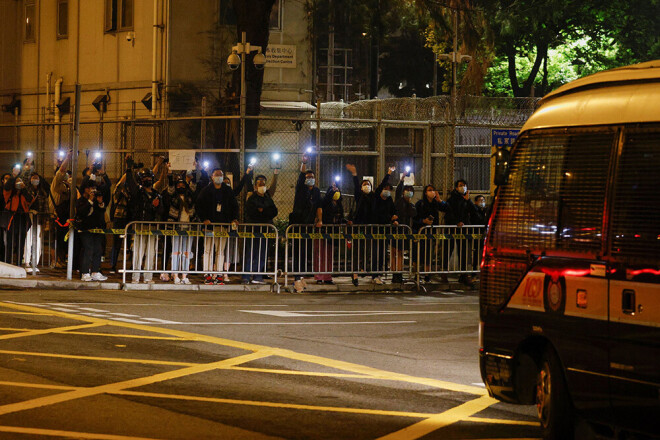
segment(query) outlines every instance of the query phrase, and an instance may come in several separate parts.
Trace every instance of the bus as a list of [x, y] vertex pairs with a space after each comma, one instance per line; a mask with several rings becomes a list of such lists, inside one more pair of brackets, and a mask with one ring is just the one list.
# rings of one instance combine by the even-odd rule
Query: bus
[[481, 269], [479, 344], [480, 371], [490, 396], [511, 403], [535, 405], [545, 439], [584, 438], [584, 432], [621, 438], [655, 438], [660, 435], [660, 60], [600, 72], [569, 83], [546, 95], [522, 129], [510, 153], [500, 150], [495, 172], [497, 192], [488, 228]]

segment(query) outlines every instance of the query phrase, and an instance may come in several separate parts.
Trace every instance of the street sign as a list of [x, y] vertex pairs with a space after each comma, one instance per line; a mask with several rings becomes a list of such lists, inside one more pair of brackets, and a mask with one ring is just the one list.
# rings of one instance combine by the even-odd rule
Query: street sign
[[509, 147], [513, 145], [521, 129], [491, 129], [491, 145], [494, 147]]

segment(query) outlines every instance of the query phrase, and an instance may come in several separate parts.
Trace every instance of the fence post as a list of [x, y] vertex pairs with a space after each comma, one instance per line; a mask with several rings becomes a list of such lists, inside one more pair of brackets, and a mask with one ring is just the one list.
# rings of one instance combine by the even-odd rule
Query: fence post
[[[70, 198], [69, 217], [71, 219], [75, 218], [75, 214], [77, 198], [77, 171], [78, 155], [79, 139], [81, 91], [81, 86], [78, 82], [75, 87], [75, 104], [74, 131], [72, 153], [71, 161], [72, 179]], [[74, 251], [74, 226], [70, 222], [69, 227], [67, 273], [67, 281], [72, 279]]]
[[316, 115], [317, 113], [316, 122], [316, 143], [315, 141], [316, 149], [316, 164], [315, 171], [316, 177], [320, 185], [321, 180], [320, 173], [321, 151], [321, 99], [317, 99], [317, 108]]
[[30, 213], [31, 226], [30, 229], [32, 230], [31, 241], [31, 247], [32, 247], [30, 264], [32, 268], [32, 274], [36, 276], [37, 270], [36, 272], [37, 265], [36, 260], [37, 262], [38, 241], [38, 237], [37, 235], [38, 231], [38, 227], [37, 223], [38, 219], [38, 216], [36, 216], [32, 213]]
[[376, 136], [376, 146], [378, 154], [377, 169], [374, 177], [374, 185], [382, 179], [384, 175], [385, 159], [385, 130], [382, 123], [382, 101], [378, 100], [376, 107], [376, 117], [377, 121]]
[[421, 177], [423, 186], [428, 182], [432, 182], [432, 171], [433, 167], [432, 158], [433, 132], [432, 122], [430, 120], [424, 130], [424, 138], [422, 160], [422, 170]]

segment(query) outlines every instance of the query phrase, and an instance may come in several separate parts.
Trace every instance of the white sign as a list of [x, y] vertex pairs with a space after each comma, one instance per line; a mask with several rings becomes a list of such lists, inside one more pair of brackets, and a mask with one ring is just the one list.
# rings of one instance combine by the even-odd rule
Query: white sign
[[195, 156], [196, 150], [169, 150], [169, 161], [171, 166], [170, 168], [175, 171], [182, 170], [190, 170], [195, 168], [194, 164], [195, 160]]
[[283, 45], [269, 44], [266, 50], [266, 67], [287, 68], [296, 68], [296, 45]]
[[414, 186], [415, 184], [415, 177], [414, 173], [410, 173], [410, 176], [405, 177], [405, 173], [400, 173], [400, 180], [402, 180], [404, 181], [404, 185]]

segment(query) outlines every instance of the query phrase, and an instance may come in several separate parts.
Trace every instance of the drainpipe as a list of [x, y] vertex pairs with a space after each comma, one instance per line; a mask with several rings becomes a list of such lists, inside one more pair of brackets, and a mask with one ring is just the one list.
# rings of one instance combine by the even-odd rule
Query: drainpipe
[[54, 151], [58, 151], [60, 147], [60, 139], [61, 127], [59, 124], [61, 121], [60, 111], [57, 105], [61, 99], [61, 91], [63, 80], [62, 76], [56, 80], [55, 84], [54, 99], [54, 107], [53, 105], [55, 122], [54, 129]]
[[51, 109], [50, 92], [50, 87], [52, 75], [52, 72], [48, 73], [47, 74], [46, 95], [46, 107], [49, 113], [50, 113]]
[[159, 25], [158, 20], [158, 0], [153, 0], [153, 28], [152, 73], [152, 103], [151, 116], [155, 119], [157, 115], [157, 45]]

